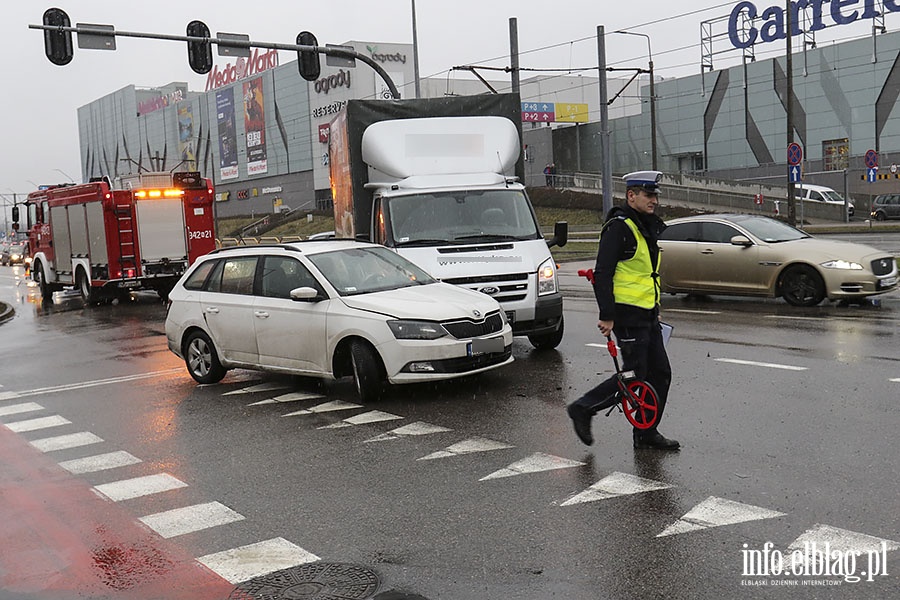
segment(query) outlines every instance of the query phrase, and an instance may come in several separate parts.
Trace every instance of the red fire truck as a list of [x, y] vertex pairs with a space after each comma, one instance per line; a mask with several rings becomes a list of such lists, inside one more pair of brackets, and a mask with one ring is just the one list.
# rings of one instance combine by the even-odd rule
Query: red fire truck
[[197, 172], [168, 173], [164, 172], [122, 176], [115, 187], [105, 178], [84, 184], [51, 186], [29, 194], [26, 201], [28, 238], [32, 260], [31, 275], [45, 301], [55, 292], [74, 285], [88, 304], [123, 296], [134, 290], [155, 290], [164, 300], [177, 280], [195, 259], [215, 248], [212, 183]]

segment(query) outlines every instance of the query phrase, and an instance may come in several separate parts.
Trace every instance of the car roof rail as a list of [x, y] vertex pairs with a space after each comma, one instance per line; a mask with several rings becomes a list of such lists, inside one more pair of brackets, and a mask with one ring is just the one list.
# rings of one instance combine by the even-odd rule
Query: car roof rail
[[302, 251], [291, 244], [274, 243], [272, 244], [255, 244], [247, 245], [225, 246], [215, 249], [209, 252], [210, 255], [233, 251], [260, 248], [278, 248], [295, 251]]

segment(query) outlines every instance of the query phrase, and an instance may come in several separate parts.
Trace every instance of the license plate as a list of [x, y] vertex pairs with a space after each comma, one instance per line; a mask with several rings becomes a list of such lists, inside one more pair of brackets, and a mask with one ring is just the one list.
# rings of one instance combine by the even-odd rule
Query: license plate
[[476, 338], [467, 344], [467, 356], [474, 356], [486, 353], [491, 353], [502, 352], [504, 349], [503, 337], [497, 337], [493, 338]]
[[135, 281], [123, 281], [119, 283], [119, 287], [122, 288], [135, 288], [140, 286], [139, 282]]
[[886, 288], [895, 286], [899, 279], [895, 276], [884, 279], [880, 280], [880, 284], [881, 288]]

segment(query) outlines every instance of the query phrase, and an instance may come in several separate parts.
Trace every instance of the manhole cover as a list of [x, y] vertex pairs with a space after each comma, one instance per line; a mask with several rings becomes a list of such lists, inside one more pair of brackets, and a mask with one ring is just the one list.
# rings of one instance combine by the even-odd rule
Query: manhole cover
[[289, 568], [250, 580], [237, 586], [229, 596], [231, 600], [336, 600], [359, 600], [370, 598], [377, 590], [380, 584], [379, 575], [370, 569], [350, 564], [316, 562]]

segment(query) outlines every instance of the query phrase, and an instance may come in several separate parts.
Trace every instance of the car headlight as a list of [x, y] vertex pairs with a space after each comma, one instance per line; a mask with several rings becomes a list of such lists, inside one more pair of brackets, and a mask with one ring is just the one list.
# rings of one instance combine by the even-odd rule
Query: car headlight
[[437, 339], [448, 335], [446, 331], [439, 323], [431, 321], [405, 320], [391, 320], [386, 322], [397, 340], [398, 339], [421, 339], [428, 340]]
[[541, 265], [538, 270], [538, 296], [555, 293], [557, 293], [556, 265], [551, 257]]
[[821, 264], [821, 266], [825, 268], [845, 270], [861, 270], [864, 268], [859, 263], [843, 260], [832, 260]]

